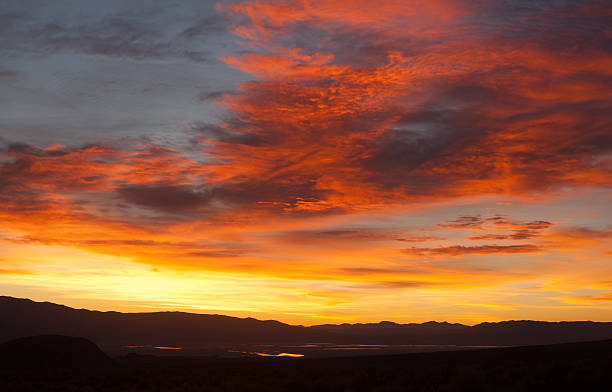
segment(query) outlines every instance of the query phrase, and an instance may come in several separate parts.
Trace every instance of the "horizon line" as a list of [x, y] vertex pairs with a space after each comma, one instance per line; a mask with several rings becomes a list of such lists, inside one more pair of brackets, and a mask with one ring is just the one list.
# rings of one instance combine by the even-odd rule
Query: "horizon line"
[[344, 323], [328, 323], [307, 325], [287, 323], [276, 319], [261, 319], [250, 316], [245, 317], [231, 316], [226, 314], [214, 313], [207, 313], [187, 312], [179, 310], [161, 310], [149, 312], [125, 312], [113, 310], [103, 310], [87, 308], [78, 308], [59, 303], [48, 301], [39, 301], [29, 298], [15, 297], [8, 295], [0, 295], [0, 298], [6, 298], [16, 300], [27, 301], [40, 304], [49, 304], [68, 308], [74, 310], [80, 310], [103, 313], [136, 314], [176, 313], [206, 316], [216, 316], [232, 318], [244, 320], [251, 319], [262, 322], [277, 322], [289, 326], [310, 328], [311, 327], [331, 325], [337, 326], [346, 325], [373, 325], [385, 323], [399, 325], [420, 325], [432, 323], [440, 324], [459, 325], [468, 327], [472, 327], [483, 324], [496, 324], [512, 322], [556, 323], [612, 323], [612, 320], [608, 321], [580, 320], [560, 320], [556, 321], [544, 320], [522, 319], [512, 319], [497, 321], [484, 321], [473, 324], [466, 324], [458, 322], [440, 321], [432, 320], [421, 322], [413, 322], [401, 323], [388, 320], [384, 320], [368, 322]]

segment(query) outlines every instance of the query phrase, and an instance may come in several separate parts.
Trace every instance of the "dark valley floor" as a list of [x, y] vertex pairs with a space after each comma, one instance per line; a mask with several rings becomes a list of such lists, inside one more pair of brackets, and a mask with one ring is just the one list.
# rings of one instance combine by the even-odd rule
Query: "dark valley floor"
[[551, 345], [383, 356], [306, 359], [308, 358], [232, 358], [196, 357], [161, 357], [142, 355], [130, 355], [117, 357], [110, 363], [102, 366], [61, 368], [57, 366], [33, 370], [4, 368], [0, 372], [0, 390], [8, 392], [29, 391], [294, 391], [545, 391], [604, 391], [612, 388], [612, 340]]

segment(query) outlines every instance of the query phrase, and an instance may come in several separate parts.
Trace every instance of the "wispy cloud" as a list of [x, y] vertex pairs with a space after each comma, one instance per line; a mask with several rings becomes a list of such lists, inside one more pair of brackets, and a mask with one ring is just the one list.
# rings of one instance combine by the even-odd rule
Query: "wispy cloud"
[[493, 245], [471, 246], [463, 246], [459, 245], [455, 246], [432, 248], [408, 248], [401, 251], [404, 253], [419, 256], [457, 256], [474, 254], [478, 255], [499, 254], [511, 254], [536, 253], [541, 251], [541, 247], [531, 244], [523, 244], [519, 245]]
[[2, 44], [3, 51], [44, 54], [71, 53], [125, 58], [135, 60], [144, 60], [180, 58], [191, 61], [202, 62], [214, 62], [219, 60], [208, 50], [203, 49], [198, 40], [203, 37], [219, 35], [226, 27], [222, 18], [201, 18], [180, 29], [165, 29], [157, 23], [145, 21], [141, 18], [116, 15], [108, 15], [86, 23], [72, 22], [42, 22], [37, 20], [29, 13], [2, 14], [3, 25]]

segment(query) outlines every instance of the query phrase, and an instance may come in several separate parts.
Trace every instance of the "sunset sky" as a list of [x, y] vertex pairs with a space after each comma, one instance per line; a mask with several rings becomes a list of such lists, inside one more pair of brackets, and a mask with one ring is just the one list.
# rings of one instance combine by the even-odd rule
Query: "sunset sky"
[[394, 321], [399, 322], [449, 321], [469, 324], [512, 319], [612, 321], [612, 7], [607, 0], [250, 0], [240, 1], [0, 0], [0, 294], [99, 310], [138, 311], [177, 310], [271, 319], [300, 324]]

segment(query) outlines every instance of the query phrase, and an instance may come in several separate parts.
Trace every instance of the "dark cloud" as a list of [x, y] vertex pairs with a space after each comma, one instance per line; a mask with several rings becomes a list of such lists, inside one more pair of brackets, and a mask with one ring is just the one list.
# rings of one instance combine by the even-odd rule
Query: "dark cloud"
[[482, 235], [472, 236], [467, 239], [471, 240], [521, 240], [528, 239], [536, 237], [540, 235], [540, 231], [530, 230], [516, 230], [511, 234], [506, 235], [504, 234], [486, 234]]
[[522, 221], [513, 220], [503, 216], [494, 216], [496, 217], [487, 218], [486, 221], [490, 223], [495, 227], [499, 227], [504, 228], [511, 229], [515, 230], [519, 232], [523, 232], [531, 230], [539, 230], [546, 229], [552, 226], [553, 223], [546, 221], [539, 220], [526, 222]]
[[261, 145], [270, 144], [270, 138], [266, 138], [265, 135], [257, 135], [239, 131], [243, 128], [247, 128], [248, 124], [244, 124], [240, 120], [234, 119], [226, 121], [227, 127], [223, 127], [216, 124], [196, 123], [191, 130], [199, 136], [193, 139], [196, 144], [200, 144], [201, 141], [205, 143], [211, 139], [218, 142], [234, 145], [261, 146]]
[[217, 100], [223, 97], [224, 95], [236, 93], [234, 91], [228, 90], [222, 90], [220, 91], [211, 91], [209, 92], [207, 91], [199, 93], [197, 97], [199, 101], [203, 102], [213, 100]]
[[410, 248], [402, 250], [403, 253], [416, 256], [458, 256], [467, 255], [510, 254], [535, 253], [539, 252], [543, 249], [538, 246], [530, 244], [525, 244], [521, 245], [494, 245], [472, 246], [460, 246], [462, 245], [433, 248]]
[[167, 212], [178, 212], [193, 211], [210, 203], [211, 197], [210, 192], [200, 191], [190, 186], [156, 185], [126, 185], [117, 189], [119, 196], [130, 203]]
[[194, 40], [201, 38], [205, 38], [225, 31], [229, 22], [226, 16], [222, 14], [215, 14], [214, 16], [203, 18], [193, 23], [189, 26], [183, 29], [177, 36], [178, 39]]
[[[88, 157], [96, 159], [95, 165], [99, 167], [108, 167], [116, 161], [112, 158], [118, 150], [102, 145], [91, 144], [80, 147], [69, 148], [62, 146], [51, 146], [45, 149], [36, 148], [27, 144], [15, 143], [9, 143], [0, 153], [4, 158], [0, 163], [0, 196], [4, 194], [13, 199], [18, 194], [23, 207], [37, 203], [37, 195], [41, 195], [53, 188], [61, 190], [90, 188], [93, 184], [102, 181], [106, 176], [101, 172], [93, 171], [87, 172]], [[70, 165], [74, 165], [73, 170], [68, 169]], [[104, 157], [109, 157], [110, 161], [105, 161]], [[78, 175], [82, 172], [90, 174]]]
[[504, 240], [509, 238], [511, 236], [506, 235], [494, 234], [483, 234], [485, 235], [472, 236], [467, 239], [474, 240]]
[[478, 229], [482, 227], [483, 221], [479, 216], [461, 216], [453, 221], [449, 221], [442, 224], [438, 224], [437, 227], [444, 229]]
[[462, 130], [444, 131], [445, 125], [426, 120], [420, 121], [415, 119], [414, 124], [404, 123], [389, 131], [373, 144], [369, 146], [367, 151], [362, 153], [366, 158], [360, 161], [359, 165], [368, 172], [372, 173], [369, 180], [374, 183], [389, 189], [401, 187], [409, 194], [417, 194], [423, 192], [427, 192], [431, 189], [446, 185], [448, 182], [448, 178], [425, 176], [415, 173], [415, 169], [434, 158], [443, 154], [448, 147], [461, 141], [467, 143], [468, 137]]
[[[198, 38], [223, 32], [224, 28], [220, 20], [208, 19], [196, 21], [179, 33], [173, 33], [171, 29], [164, 29], [155, 19], [125, 17], [117, 15], [109, 15], [87, 23], [75, 23], [61, 22], [45, 23], [33, 19], [5, 25], [4, 37], [0, 40], [4, 50], [31, 52], [39, 54], [65, 52], [127, 58], [138, 60], [181, 58], [198, 62], [217, 62], [216, 57], [207, 50], [202, 49], [202, 45], [198, 42]], [[3, 19], [26, 18], [22, 15], [5, 15]]]
[[547, 229], [553, 225], [551, 222], [539, 220], [526, 222], [515, 220], [505, 216], [498, 215], [493, 217], [483, 219], [479, 216], [461, 216], [454, 220], [435, 225], [439, 228], [444, 229], [474, 229], [479, 230], [489, 228], [499, 230], [507, 230], [511, 233], [490, 233], [468, 237], [469, 240], [523, 240], [533, 238], [539, 235], [542, 230]]
[[435, 236], [416, 236], [412, 237], [409, 237], [395, 238], [396, 241], [405, 242], [422, 242], [431, 241], [444, 240], [444, 238]]
[[65, 50], [81, 53], [107, 56], [126, 57], [136, 59], [149, 59], [182, 56], [196, 61], [199, 52], [178, 49], [156, 26], [115, 18], [111, 18], [95, 24], [80, 25], [67, 27], [58, 25], [48, 24], [30, 32], [30, 36], [43, 48], [51, 53]]
[[297, 177], [293, 182], [281, 181], [276, 182], [273, 178], [266, 182], [246, 179], [215, 187], [196, 187], [188, 185], [155, 184], [149, 185], [127, 185], [117, 188], [117, 192], [120, 198], [130, 203], [165, 212], [189, 214], [198, 211], [203, 212], [205, 207], [208, 212], [225, 208], [249, 208], [263, 210], [274, 210], [278, 211], [289, 210], [303, 203], [316, 202], [322, 199], [324, 192], [317, 190], [314, 182], [306, 181]]
[[530, 230], [515, 230], [510, 236], [511, 239], [516, 240], [521, 240], [528, 239], [536, 237], [540, 235], [540, 231]]
[[273, 177], [266, 180], [246, 178], [230, 183], [212, 190], [212, 196], [216, 200], [227, 205], [239, 207], [247, 207], [279, 211], [288, 211], [301, 205], [311, 203], [315, 203], [325, 199], [327, 191], [318, 189], [316, 181], [296, 174], [288, 173], [282, 176]]
[[612, 229], [608, 228], [604, 229], [594, 229], [586, 227], [575, 226], [573, 227], [567, 227], [558, 229], [556, 232], [563, 237], [569, 238], [586, 239], [599, 239], [612, 238]]
[[392, 238], [392, 234], [382, 230], [361, 229], [353, 230], [343, 230], [340, 229], [336, 230], [298, 230], [280, 233], [280, 237], [286, 240], [299, 242], [306, 241], [330, 241], [334, 242], [339, 241], [381, 240], [386, 240]]

